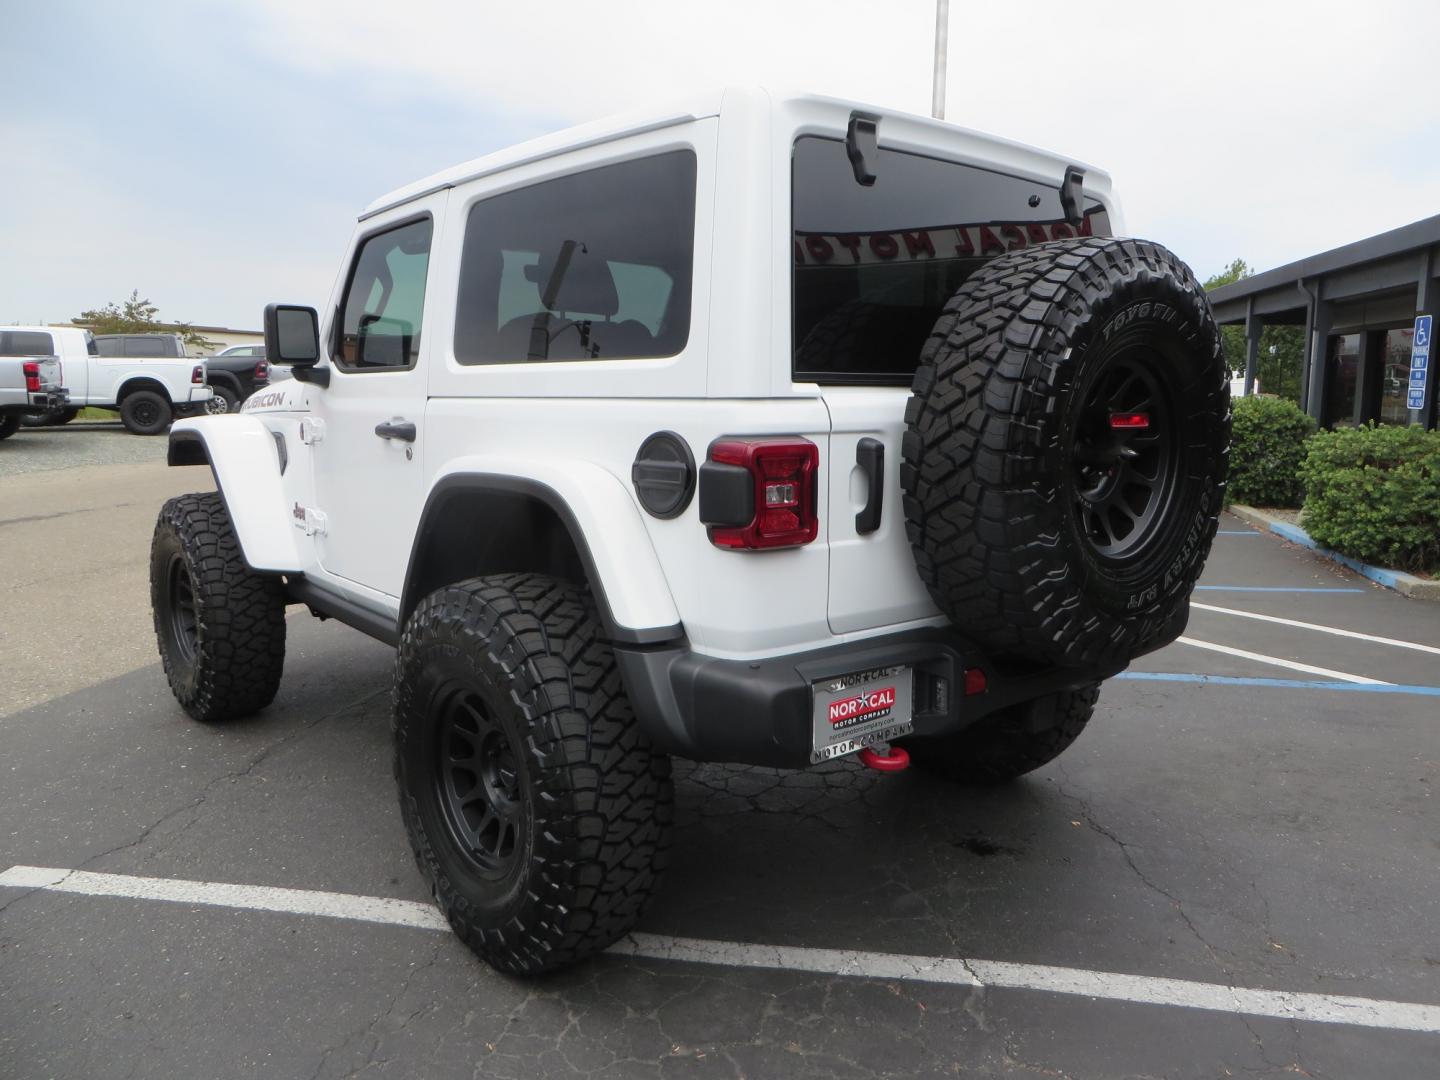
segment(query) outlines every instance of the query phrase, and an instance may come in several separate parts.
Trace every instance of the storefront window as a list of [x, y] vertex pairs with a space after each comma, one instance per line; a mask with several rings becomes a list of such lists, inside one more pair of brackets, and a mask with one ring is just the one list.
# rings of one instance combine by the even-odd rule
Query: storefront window
[[1407, 390], [1414, 332], [1412, 328], [1386, 330], [1381, 375], [1380, 412], [1379, 419], [1381, 423], [1405, 425], [1411, 421], [1407, 404]]
[[1328, 427], [1348, 427], [1354, 425], [1358, 374], [1363, 334], [1347, 334], [1330, 337], [1327, 360], [1328, 376], [1326, 423]]

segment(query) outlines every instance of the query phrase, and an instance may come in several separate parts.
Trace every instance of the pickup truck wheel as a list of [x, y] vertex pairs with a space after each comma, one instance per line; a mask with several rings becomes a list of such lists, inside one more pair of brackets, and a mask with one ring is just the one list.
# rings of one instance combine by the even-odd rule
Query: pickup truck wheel
[[398, 654], [394, 713], [395, 771], [404, 821], [421, 871], [457, 935], [481, 958], [502, 971], [528, 975], [572, 964], [607, 947], [635, 925], [657, 883], [667, 857], [673, 798], [669, 759], [649, 746], [627, 701], [611, 648], [601, 635], [588, 592], [542, 575], [513, 574], [468, 580], [434, 592], [421, 601], [405, 627]]
[[923, 351], [907, 410], [901, 474], [907, 530], [919, 572], [936, 603], [968, 636], [996, 655], [1022, 656], [1071, 667], [1114, 666], [1170, 641], [1182, 630], [1190, 593], [1216, 533], [1227, 464], [1230, 412], [1227, 375], [1210, 306], [1189, 268], [1162, 247], [1146, 241], [1086, 238], [1048, 243], [996, 258], [971, 277], [947, 304]]
[[233, 391], [226, 387], [212, 385], [213, 395], [206, 403], [205, 412], [210, 415], [222, 415], [237, 411], [239, 404], [239, 398]]
[[218, 492], [173, 497], [162, 506], [152, 543], [150, 572], [153, 621], [165, 673], [177, 701], [191, 717], [207, 723], [248, 716], [270, 704], [278, 690], [283, 668], [286, 633], [284, 588], [278, 576], [256, 574], [246, 566], [225, 505]]
[[21, 416], [16, 414], [5, 414], [0, 416], [0, 440], [6, 439], [15, 434], [19, 429], [21, 425]]
[[903, 745], [917, 769], [966, 785], [993, 785], [1006, 783], [1055, 759], [1076, 740], [1092, 716], [1099, 692], [1099, 683], [1081, 688], [1063, 691], [1032, 700], [989, 715], [963, 731], [948, 737], [904, 740]]
[[136, 390], [125, 397], [120, 406], [121, 420], [127, 430], [136, 435], [156, 435], [164, 432], [171, 422], [173, 417], [171, 404], [164, 395], [154, 391]]

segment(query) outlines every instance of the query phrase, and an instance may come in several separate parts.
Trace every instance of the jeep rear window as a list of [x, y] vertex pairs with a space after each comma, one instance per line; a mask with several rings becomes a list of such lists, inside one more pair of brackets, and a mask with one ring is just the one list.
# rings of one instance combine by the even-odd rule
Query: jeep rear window
[[1087, 199], [1084, 222], [1077, 228], [1065, 223], [1057, 186], [1040, 184], [998, 172], [912, 153], [880, 148], [870, 169], [876, 177], [872, 187], [857, 183], [843, 140], [804, 135], [795, 141], [793, 158], [792, 323], [793, 372], [796, 380], [835, 384], [909, 384], [925, 341], [946, 301], [979, 266], [992, 257], [1036, 243], [1083, 234], [1109, 235], [1109, 220], [1099, 202]]
[[52, 337], [49, 333], [30, 331], [8, 331], [0, 335], [4, 339], [0, 344], [0, 354], [12, 356], [48, 356], [56, 354]]
[[666, 357], [682, 351], [689, 335], [697, 158], [691, 150], [680, 150], [585, 171], [483, 199], [469, 212], [462, 256], [454, 342], [456, 359], [464, 365]]

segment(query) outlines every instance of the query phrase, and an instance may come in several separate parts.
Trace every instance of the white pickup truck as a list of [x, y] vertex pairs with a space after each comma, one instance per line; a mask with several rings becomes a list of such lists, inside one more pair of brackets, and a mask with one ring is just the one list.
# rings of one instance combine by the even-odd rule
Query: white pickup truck
[[59, 360], [48, 351], [50, 342], [45, 337], [23, 329], [0, 329], [0, 440], [8, 438], [18, 430], [22, 418], [65, 408], [68, 400], [61, 383]]
[[32, 335], [36, 341], [47, 337], [51, 346], [48, 354], [59, 360], [61, 380], [69, 392], [68, 404], [45, 414], [45, 423], [65, 423], [73, 420], [80, 408], [91, 407], [118, 410], [125, 427], [134, 434], [155, 435], [165, 431], [177, 413], [205, 411], [214, 391], [206, 384], [206, 364], [193, 358], [171, 358], [100, 356], [92, 331], [79, 327], [11, 327], [8, 332]]

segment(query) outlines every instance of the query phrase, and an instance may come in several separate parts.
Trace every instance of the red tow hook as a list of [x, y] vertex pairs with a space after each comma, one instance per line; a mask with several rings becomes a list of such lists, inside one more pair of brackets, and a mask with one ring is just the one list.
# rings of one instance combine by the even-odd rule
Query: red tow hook
[[881, 772], [898, 772], [906, 770], [911, 762], [906, 750], [900, 747], [891, 747], [888, 755], [880, 753], [871, 747], [863, 747], [858, 754], [859, 761], [866, 767]]

